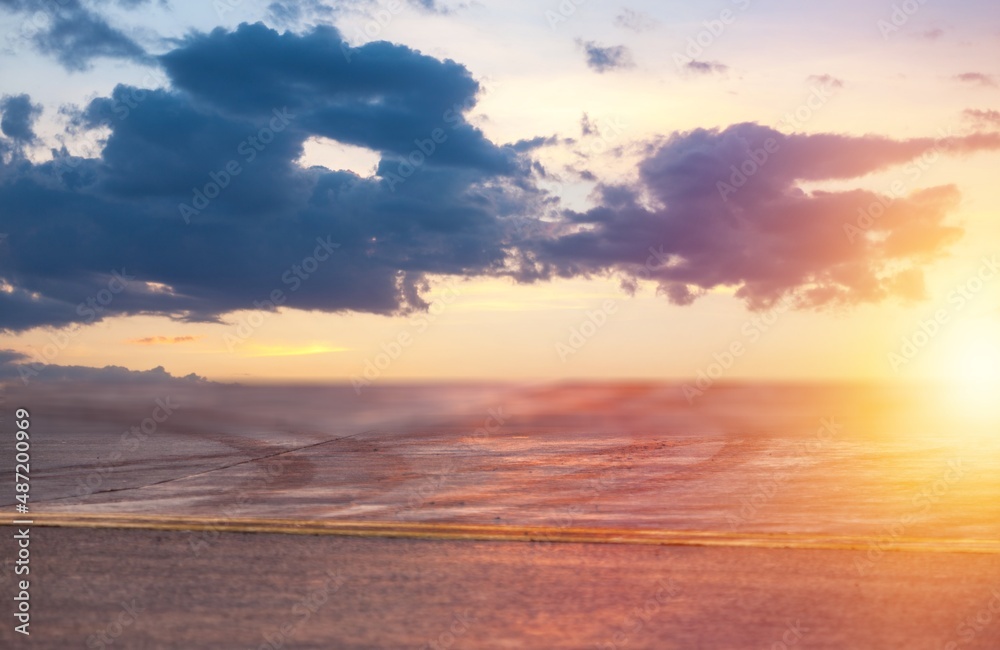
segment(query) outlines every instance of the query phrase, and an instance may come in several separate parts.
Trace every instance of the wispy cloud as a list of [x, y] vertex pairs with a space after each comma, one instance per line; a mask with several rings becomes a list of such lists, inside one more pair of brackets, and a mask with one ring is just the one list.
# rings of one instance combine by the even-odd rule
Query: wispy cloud
[[634, 64], [630, 50], [624, 46], [601, 46], [592, 41], [579, 41], [585, 52], [587, 65], [597, 72], [602, 73], [617, 69], [632, 68]]
[[654, 29], [658, 26], [658, 22], [654, 18], [643, 12], [634, 10], [629, 8], [623, 8], [621, 12], [615, 17], [615, 25], [622, 28], [638, 33], [646, 32]]
[[139, 345], [168, 345], [194, 342], [204, 337], [201, 336], [175, 336], [173, 337], [159, 336], [148, 337], [129, 339], [128, 343]]
[[685, 69], [696, 74], [706, 75], [717, 74], [725, 74], [730, 68], [726, 65], [713, 60], [708, 62], [692, 60], [685, 64]]
[[817, 83], [834, 88], [844, 88], [844, 81], [829, 74], [822, 74], [820, 75], [810, 75], [807, 79], [807, 81]]
[[994, 110], [967, 109], [962, 113], [965, 118], [973, 122], [980, 127], [985, 127], [996, 128], [1000, 127], [1000, 111]]
[[[21, 31], [11, 31], [8, 35], [8, 42], [12, 35], [32, 44], [38, 51], [55, 57], [67, 70], [76, 71], [88, 70], [94, 59], [102, 58], [123, 59], [152, 64], [152, 59], [141, 45], [123, 31], [111, 25], [106, 17], [88, 7], [80, 0], [60, 0], [56, 2], [39, 3], [28, 0], [6, 0], [0, 3], [0, 9], [19, 15], [23, 21]], [[137, 9], [150, 0], [126, 0], [117, 4], [127, 9]]]
[[954, 78], [958, 81], [965, 83], [975, 84], [988, 87], [997, 87], [997, 81], [994, 76], [977, 72], [969, 72], [956, 75]]

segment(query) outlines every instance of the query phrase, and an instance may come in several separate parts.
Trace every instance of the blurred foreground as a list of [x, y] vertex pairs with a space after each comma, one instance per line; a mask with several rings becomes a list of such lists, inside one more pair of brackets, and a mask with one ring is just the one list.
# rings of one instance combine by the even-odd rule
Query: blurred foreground
[[[936, 387], [822, 386], [718, 386], [689, 403], [676, 385], [571, 385], [538, 387], [421, 385], [368, 388], [359, 398], [350, 387], [255, 387], [170, 385], [105, 388], [46, 385], [12, 391], [8, 403], [30, 408], [34, 429], [32, 511], [483, 523], [556, 526], [591, 526], [1000, 539], [1000, 427], [994, 419], [956, 409]], [[13, 470], [11, 453], [2, 462]]]

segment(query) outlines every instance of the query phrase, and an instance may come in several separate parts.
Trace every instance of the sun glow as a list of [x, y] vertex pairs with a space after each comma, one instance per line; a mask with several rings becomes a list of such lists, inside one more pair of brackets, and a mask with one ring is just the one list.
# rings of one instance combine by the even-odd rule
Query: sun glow
[[958, 326], [953, 335], [946, 343], [942, 360], [942, 378], [948, 382], [956, 406], [968, 416], [975, 418], [1000, 416], [1000, 331], [994, 323], [982, 321]]

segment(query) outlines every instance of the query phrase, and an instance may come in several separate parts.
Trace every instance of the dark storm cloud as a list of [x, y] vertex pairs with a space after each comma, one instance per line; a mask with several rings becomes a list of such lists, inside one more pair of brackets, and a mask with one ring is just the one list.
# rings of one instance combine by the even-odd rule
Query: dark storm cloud
[[[464, 67], [381, 42], [350, 49], [333, 29], [323, 27], [300, 37], [246, 24], [235, 31], [196, 36], [162, 60], [175, 89], [148, 90], [119, 85], [109, 97], [95, 99], [73, 116], [76, 128], [106, 127], [110, 131], [99, 158], [57, 158], [37, 165], [19, 156], [0, 166], [1, 229], [10, 236], [0, 260], [0, 277], [9, 285], [0, 294], [0, 329], [18, 330], [40, 325], [87, 324], [112, 314], [160, 313], [187, 320], [211, 320], [266, 299], [274, 289], [286, 291], [289, 307], [328, 311], [353, 310], [388, 314], [423, 306], [416, 291], [429, 273], [476, 275], [502, 273], [510, 257], [507, 219], [535, 209], [542, 196], [530, 186], [530, 163], [517, 151], [545, 141], [498, 148], [467, 122], [462, 114], [474, 105], [479, 87]], [[320, 135], [382, 152], [378, 177], [362, 178], [351, 172], [298, 166], [305, 139]], [[307, 258], [323, 261], [304, 280], [288, 273]], [[187, 224], [181, 217], [180, 205], [196, 207]], [[214, 198], [205, 206], [194, 199], [203, 191]]]
[[592, 41], [580, 42], [585, 52], [587, 65], [592, 69], [600, 73], [612, 70], [633, 67], [634, 63], [629, 49], [624, 46], [601, 46]]
[[184, 46], [160, 57], [175, 86], [188, 92], [218, 111], [237, 117], [268, 115], [275, 107], [286, 107], [296, 115], [295, 129], [387, 153], [408, 156], [416, 147], [414, 139], [430, 137], [436, 128], [449, 130], [449, 145], [434, 154], [434, 163], [476, 168], [493, 172], [509, 172], [513, 169], [509, 155], [485, 140], [481, 132], [465, 123], [461, 113], [474, 105], [479, 86], [465, 67], [449, 60], [442, 61], [381, 40], [352, 49], [333, 27], [320, 27], [304, 35], [282, 34], [260, 24], [240, 26], [235, 33], [218, 29], [209, 34], [192, 37]]
[[41, 105], [32, 104], [29, 95], [23, 94], [14, 96], [4, 96], [0, 101], [0, 133], [17, 142], [31, 144], [37, 139], [33, 129], [33, 124], [42, 111]]
[[[95, 58], [121, 58], [148, 63], [149, 59], [143, 47], [119, 29], [113, 27], [98, 12], [87, 7], [79, 0], [60, 0], [42, 3], [32, 2], [28, 0], [0, 0], [0, 8], [17, 15], [16, 26], [7, 35], [8, 46], [19, 40], [31, 42], [39, 51], [54, 56], [66, 69], [77, 71], [88, 69]], [[130, 9], [146, 4], [145, 0], [118, 0], [117, 5]]]
[[[568, 220], [586, 228], [540, 244], [534, 258], [545, 272], [568, 276], [619, 271], [630, 277], [656, 280], [660, 291], [676, 304], [687, 304], [712, 288], [730, 287], [752, 308], [764, 308], [788, 296], [800, 307], [876, 302], [891, 296], [918, 298], [922, 292], [922, 272], [910, 263], [929, 261], [942, 253], [962, 232], [944, 222], [960, 197], [952, 186], [929, 188], [895, 199], [864, 190], [803, 192], [798, 182], [849, 179], [907, 163], [936, 152], [960, 153], [1000, 148], [1000, 136], [895, 141], [871, 136], [786, 135], [757, 124], [738, 124], [723, 130], [698, 130], [673, 136], [642, 162], [637, 186], [604, 186], [602, 205], [584, 213], [570, 212]], [[859, 212], [880, 203], [884, 213], [858, 226]]]

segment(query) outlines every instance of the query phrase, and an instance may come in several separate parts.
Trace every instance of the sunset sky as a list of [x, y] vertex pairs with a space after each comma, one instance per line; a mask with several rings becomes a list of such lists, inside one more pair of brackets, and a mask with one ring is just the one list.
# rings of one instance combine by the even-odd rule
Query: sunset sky
[[790, 0], [691, 2], [447, 2], [442, 0], [330, 2], [75, 0], [46, 3], [0, 0], [0, 376], [19, 376], [18, 366], [117, 366], [226, 380], [685, 378], [718, 366], [724, 378], [797, 379], [1000, 378], [1000, 5], [988, 1], [803, 3]]

